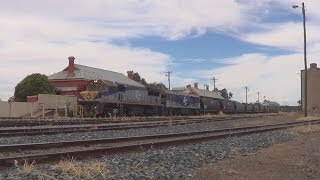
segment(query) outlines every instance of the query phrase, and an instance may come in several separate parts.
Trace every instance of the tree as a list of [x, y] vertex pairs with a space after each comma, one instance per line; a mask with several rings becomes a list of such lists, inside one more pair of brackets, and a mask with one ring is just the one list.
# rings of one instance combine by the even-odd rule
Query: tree
[[233, 95], [232, 91], [231, 93], [230, 91], [228, 97], [229, 95], [229, 99], [232, 99]]
[[146, 86], [147, 84], [146, 80], [143, 78], [142, 78], [140, 82], [142, 84]]
[[299, 106], [303, 105], [302, 104], [301, 100], [299, 100], [297, 101], [298, 105]]
[[227, 88], [224, 88], [221, 90], [218, 91], [220, 92], [222, 97], [229, 100], [233, 97], [233, 93], [231, 92], [227, 93], [229, 92], [225, 89]]
[[228, 99], [228, 93], [226, 89], [225, 88], [221, 90], [220, 89], [221, 96], [226, 99]]
[[141, 78], [139, 74], [140, 73], [134, 73], [132, 78], [133, 78], [134, 81], [141, 83]]
[[163, 83], [159, 83], [153, 82], [155, 83], [151, 83], [146, 86], [151, 89], [164, 90], [166, 89], [166, 87]]
[[155, 90], [159, 91], [159, 90], [161, 91], [166, 89], [166, 87], [163, 83], [159, 83], [153, 82], [155, 83], [150, 83], [150, 84], [146, 82], [145, 78], [143, 78], [139, 75], [140, 74], [136, 72], [134, 73], [133, 74], [132, 80], [133, 80], [144, 85], [150, 90]]
[[34, 73], [34, 74], [29, 75], [16, 85], [14, 94], [16, 102], [17, 101], [27, 101], [27, 96], [29, 96], [41, 94], [55, 94], [55, 89], [51, 82], [49, 81], [47, 76], [43, 74], [38, 73]]

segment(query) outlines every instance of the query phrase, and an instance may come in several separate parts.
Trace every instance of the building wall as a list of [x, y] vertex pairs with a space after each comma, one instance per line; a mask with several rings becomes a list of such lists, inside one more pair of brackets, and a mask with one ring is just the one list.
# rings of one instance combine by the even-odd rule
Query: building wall
[[33, 115], [38, 111], [42, 109], [43, 105], [45, 110], [54, 110], [57, 106], [57, 109], [65, 109], [67, 101], [69, 103], [70, 103], [69, 109], [70, 111], [74, 110], [77, 106], [77, 97], [75, 96], [64, 96], [45, 94], [39, 94], [37, 97], [38, 101], [36, 102], [12, 102], [11, 104], [8, 102], [0, 102], [0, 117], [20, 117], [30, 115], [33, 113]]
[[0, 102], [0, 117], [19, 117], [24, 116], [36, 111], [38, 107], [38, 105], [37, 103], [25, 102], [13, 102], [12, 101], [11, 106], [9, 102]]
[[[311, 64], [311, 66], [308, 70], [307, 73], [307, 96], [308, 94], [307, 103], [307, 109], [308, 113], [313, 114], [320, 114], [320, 69], [319, 67], [318, 69], [316, 64]], [[304, 107], [305, 101], [304, 94], [305, 90], [304, 85], [304, 76], [305, 74], [303, 69], [301, 72], [302, 91], [301, 95], [302, 103], [302, 108], [304, 111]]]

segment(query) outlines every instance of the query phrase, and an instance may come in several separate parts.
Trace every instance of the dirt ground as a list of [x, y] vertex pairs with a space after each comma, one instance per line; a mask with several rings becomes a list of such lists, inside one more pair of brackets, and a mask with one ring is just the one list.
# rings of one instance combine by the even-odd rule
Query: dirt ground
[[304, 179], [320, 179], [320, 125], [309, 125], [307, 126], [294, 128], [287, 130], [296, 136], [292, 141], [282, 144], [277, 144], [265, 149], [263, 149], [254, 154], [240, 155], [231, 160], [225, 160], [202, 168], [191, 178], [196, 180], [213, 179], [220, 179], [224, 180], [233, 179], [247, 179], [258, 180], [293, 179], [301, 180]]

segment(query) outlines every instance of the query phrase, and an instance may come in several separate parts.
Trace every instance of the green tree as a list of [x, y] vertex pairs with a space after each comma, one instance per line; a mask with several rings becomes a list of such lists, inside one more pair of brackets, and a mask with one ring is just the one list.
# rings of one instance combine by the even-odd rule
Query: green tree
[[228, 99], [228, 93], [226, 89], [225, 88], [221, 90], [220, 89], [221, 96], [226, 99]]
[[229, 99], [232, 99], [233, 95], [232, 91], [231, 93], [230, 91], [228, 95]]
[[38, 73], [34, 73], [34, 74], [29, 75], [16, 85], [14, 94], [16, 102], [17, 101], [27, 101], [27, 96], [29, 96], [41, 94], [55, 94], [55, 89], [54, 87], [48, 79], [48, 78], [46, 75]]
[[131, 78], [135, 81], [144, 85], [150, 90], [158, 90], [158, 91], [160, 90], [161, 91], [166, 89], [166, 87], [163, 83], [159, 83], [153, 82], [155, 83], [150, 83], [150, 84], [146, 82], [145, 78], [143, 78], [139, 75], [140, 74], [136, 72], [134, 73], [133, 74], [133, 78]]
[[163, 83], [159, 83], [153, 82], [155, 83], [151, 83], [146, 86], [151, 89], [164, 90], [166, 89], [166, 87]]
[[139, 74], [140, 73], [134, 73], [133, 76], [133, 80], [137, 82], [141, 83], [141, 78]]
[[146, 80], [143, 78], [142, 78], [140, 82], [142, 84], [146, 86], [147, 84]]
[[218, 91], [220, 92], [222, 97], [229, 100], [233, 97], [233, 93], [231, 92], [228, 93], [227, 89], [225, 88], [224, 88], [221, 90]]
[[299, 100], [297, 101], [298, 105], [299, 106], [303, 105], [302, 104], [301, 100]]

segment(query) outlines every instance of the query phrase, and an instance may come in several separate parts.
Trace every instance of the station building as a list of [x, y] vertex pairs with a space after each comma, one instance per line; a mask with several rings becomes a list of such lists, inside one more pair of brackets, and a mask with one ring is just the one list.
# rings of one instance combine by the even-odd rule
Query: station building
[[[124, 85], [144, 88], [145, 86], [133, 80], [121, 73], [100, 69], [83, 65], [75, 64], [75, 58], [72, 56], [68, 57], [69, 63], [67, 67], [61, 71], [57, 73], [51, 75], [47, 78], [52, 82], [56, 89], [60, 91], [59, 95], [75, 95], [79, 98], [79, 93], [86, 90], [89, 82], [96, 81], [102, 81], [109, 86], [115, 86], [119, 84]], [[132, 71], [128, 71], [128, 76], [130, 76]]]
[[[318, 68], [316, 63], [311, 63], [309, 68], [307, 70], [307, 110], [309, 114], [320, 114], [320, 68]], [[305, 98], [304, 97], [305, 88], [304, 83], [305, 83], [304, 79], [305, 71], [303, 70], [301, 70], [301, 92], [302, 110], [304, 111]]]

